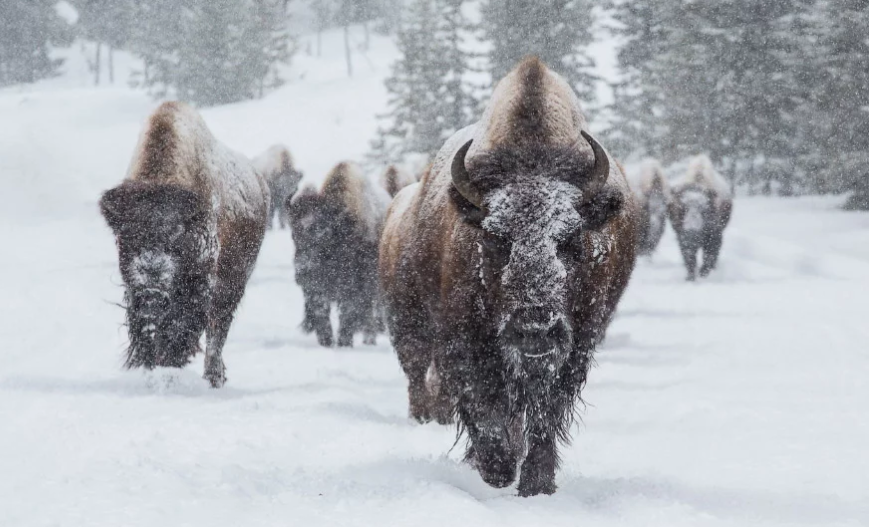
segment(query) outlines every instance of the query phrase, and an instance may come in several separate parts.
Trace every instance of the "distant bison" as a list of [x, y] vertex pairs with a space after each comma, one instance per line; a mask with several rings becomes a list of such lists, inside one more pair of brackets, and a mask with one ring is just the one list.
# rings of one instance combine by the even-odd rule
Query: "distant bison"
[[401, 190], [405, 187], [416, 182], [416, 177], [409, 171], [398, 165], [390, 164], [381, 176], [381, 185], [392, 198]]
[[316, 333], [319, 343], [324, 346], [333, 345], [333, 334], [330, 319], [331, 304], [336, 302], [339, 314], [338, 346], [352, 346], [354, 333], [363, 332], [365, 344], [374, 344], [379, 323], [377, 272], [378, 242], [389, 198], [383, 190], [369, 182], [355, 164], [345, 162], [338, 165], [331, 171], [319, 191], [311, 187], [304, 189], [290, 201], [289, 208], [292, 233], [295, 244], [295, 269], [296, 281], [302, 288], [305, 298], [305, 311], [302, 330]]
[[638, 173], [634, 174], [628, 179], [637, 201], [639, 210], [639, 218], [638, 251], [639, 255], [649, 256], [654, 252], [660, 242], [666, 226], [667, 214], [667, 206], [670, 196], [670, 189], [659, 161], [652, 159], [644, 161]]
[[277, 216], [280, 228], [289, 227], [289, 220], [286, 208], [287, 201], [294, 195], [304, 174], [294, 168], [293, 159], [288, 149], [282, 145], [274, 145], [260, 155], [253, 159], [253, 164], [266, 180], [269, 186], [271, 197], [269, 208], [268, 228], [271, 228], [274, 222], [274, 217]]
[[574, 409], [594, 354], [632, 273], [635, 260], [635, 205], [624, 175], [601, 145], [589, 134], [578, 101], [569, 84], [536, 58], [528, 58], [498, 84], [481, 121], [451, 136], [420, 183], [400, 191], [390, 209], [380, 247], [380, 273], [391, 338], [409, 382], [410, 413], [415, 419], [447, 421], [454, 414], [470, 438], [466, 456], [488, 484], [501, 488], [514, 482], [520, 462], [519, 495], [527, 496], [556, 491], [557, 441], [567, 441]]
[[703, 263], [700, 269], [700, 276], [705, 277], [715, 268], [723, 240], [723, 232], [729, 221], [732, 209], [732, 197], [726, 181], [714, 170], [711, 160], [705, 155], [695, 157], [691, 162], [687, 172], [683, 178], [672, 184], [672, 196], [668, 207], [670, 220], [676, 232], [688, 274], [686, 279], [693, 282], [696, 278], [697, 252], [703, 250]]
[[206, 336], [205, 376], [214, 388], [222, 386], [226, 379], [222, 351], [233, 316], [254, 266], [265, 230], [269, 198], [268, 185], [246, 158], [232, 152], [215, 140], [200, 117], [192, 108], [180, 103], [163, 103], [148, 120], [125, 182], [103, 194], [100, 204], [102, 214], [116, 236], [120, 269], [126, 290], [127, 323], [130, 341], [126, 362], [126, 367], [184, 367], [199, 350], [199, 339], [204, 330]]

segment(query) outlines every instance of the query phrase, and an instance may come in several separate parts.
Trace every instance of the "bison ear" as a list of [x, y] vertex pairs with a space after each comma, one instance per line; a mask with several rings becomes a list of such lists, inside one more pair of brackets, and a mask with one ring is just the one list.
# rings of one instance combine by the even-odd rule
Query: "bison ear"
[[125, 212], [128, 208], [130, 189], [122, 185], [104, 192], [99, 202], [100, 211], [110, 228], [115, 232], [119, 230], [124, 220]]
[[619, 191], [611, 187], [604, 187], [589, 201], [579, 207], [579, 212], [583, 222], [583, 228], [590, 230], [600, 230], [611, 218], [620, 213], [624, 205], [624, 195]]
[[462, 195], [452, 184], [449, 188], [448, 193], [450, 200], [453, 204], [464, 222], [477, 227], [481, 227], [482, 222], [485, 217], [485, 211], [475, 206]]

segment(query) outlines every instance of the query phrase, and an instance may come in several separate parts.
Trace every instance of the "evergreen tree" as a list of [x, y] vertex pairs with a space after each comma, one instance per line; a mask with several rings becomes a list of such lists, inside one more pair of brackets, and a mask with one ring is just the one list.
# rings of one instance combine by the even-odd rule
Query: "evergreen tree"
[[531, 54], [537, 55], [551, 68], [566, 78], [574, 88], [583, 102], [590, 103], [595, 100], [594, 77], [591, 72], [595, 62], [587, 55], [586, 48], [593, 40], [591, 29], [593, 18], [591, 12], [594, 3], [588, 0], [488, 0], [483, 4], [481, 25], [485, 38], [493, 45], [489, 54], [490, 70], [493, 82], [497, 82], [513, 69], [524, 56]]
[[293, 50], [292, 41], [286, 29], [287, 20], [282, 2], [271, 0], [144, 0], [142, 29], [134, 45], [135, 52], [143, 58], [145, 66], [141, 83], [160, 97], [172, 94], [180, 99], [204, 106], [224, 104], [262, 96], [266, 90], [281, 84], [276, 67], [288, 62]]
[[846, 207], [856, 209], [869, 210], [869, 38], [869, 4], [859, 0], [833, 0], [820, 3], [812, 19], [812, 31], [815, 37], [805, 47], [806, 76], [802, 79], [809, 88], [809, 105], [802, 113], [804, 133], [800, 136], [801, 158], [811, 178], [814, 190], [836, 192], [848, 191], [852, 193]]
[[716, 2], [681, 2], [676, 0], [639, 6], [622, 3], [617, 6], [616, 18], [623, 25], [628, 44], [618, 56], [625, 78], [616, 91], [614, 134], [620, 134], [634, 149], [670, 160], [706, 151], [734, 178], [738, 169], [748, 181], [769, 192], [775, 179], [783, 192], [793, 192], [798, 171], [794, 163], [793, 137], [800, 125], [795, 118], [800, 102], [801, 88], [790, 60], [796, 55], [799, 39], [805, 35], [800, 16], [806, 4], [800, 0], [781, 0], [777, 2], [755, 2], [751, 0], [723, 0]]
[[95, 75], [96, 84], [100, 84], [103, 44], [107, 47], [110, 82], [114, 82], [114, 73], [113, 50], [126, 48], [134, 28], [138, 11], [138, 4], [136, 0], [75, 0], [73, 4], [79, 15], [77, 25], [79, 34], [96, 43], [94, 59], [92, 65]]
[[461, 13], [461, 0], [415, 0], [408, 10], [408, 15], [398, 33], [398, 46], [402, 57], [394, 64], [391, 76], [386, 81], [386, 87], [390, 95], [389, 110], [383, 118], [388, 124], [378, 130], [378, 137], [373, 143], [372, 159], [380, 163], [400, 161], [408, 154], [434, 155], [450, 135], [470, 122], [472, 109], [475, 104], [466, 77], [468, 55], [462, 48], [462, 32], [468, 26]]
[[55, 1], [47, 0], [0, 0], [0, 68], [0, 86], [22, 83], [30, 83], [56, 75], [63, 62], [50, 56], [51, 47], [67, 45], [71, 42], [72, 33], [68, 25], [55, 11]]

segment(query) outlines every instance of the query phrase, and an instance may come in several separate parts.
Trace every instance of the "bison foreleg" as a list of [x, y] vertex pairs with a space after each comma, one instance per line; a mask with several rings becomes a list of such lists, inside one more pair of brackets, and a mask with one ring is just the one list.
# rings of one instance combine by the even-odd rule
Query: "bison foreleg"
[[211, 309], [208, 316], [204, 378], [209, 381], [212, 387], [219, 388], [226, 383], [225, 367], [222, 357], [222, 351], [234, 316], [234, 312], [243, 295], [245, 282], [235, 280], [219, 283], [215, 289]]
[[716, 230], [708, 235], [704, 242], [703, 255], [703, 264], [700, 270], [700, 277], [706, 277], [716, 266], [723, 240], [722, 231], [716, 229]]
[[326, 347], [331, 347], [333, 343], [333, 335], [331, 323], [329, 318], [330, 314], [330, 302], [325, 297], [311, 292], [305, 291], [304, 312], [304, 318], [302, 324], [302, 330], [307, 333], [314, 332], [320, 345]]
[[581, 347], [564, 367], [554, 384], [549, 387], [548, 394], [537, 397], [526, 408], [526, 439], [528, 443], [528, 453], [522, 466], [518, 490], [520, 496], [526, 497], [542, 494], [552, 494], [556, 491], [555, 474], [560, 462], [558, 451], [558, 441], [568, 441], [568, 432], [573, 420], [573, 410], [581, 388], [585, 381], [588, 367], [587, 357], [591, 357], [592, 339], [588, 339], [587, 343]]
[[682, 255], [687, 271], [687, 280], [692, 281], [696, 279], [697, 254], [698, 248], [698, 244], [696, 243], [687, 236], [679, 236], [679, 243]]

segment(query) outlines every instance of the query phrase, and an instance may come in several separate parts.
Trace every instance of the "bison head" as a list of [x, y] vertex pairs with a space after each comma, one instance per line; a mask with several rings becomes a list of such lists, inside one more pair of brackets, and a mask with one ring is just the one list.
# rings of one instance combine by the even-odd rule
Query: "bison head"
[[497, 150], [479, 155], [468, 168], [464, 160], [471, 143], [464, 144], [453, 160], [451, 197], [466, 222], [474, 226], [477, 232], [479, 275], [485, 291], [484, 304], [495, 322], [495, 336], [507, 362], [515, 373], [554, 373], [571, 352], [574, 336], [573, 300], [584, 261], [590, 261], [580, 237], [584, 231], [600, 229], [622, 206], [622, 194], [605, 185], [610, 169], [607, 154], [593, 138], [583, 132], [582, 136], [591, 145], [591, 155], [578, 144], [568, 147], [534, 146]]
[[327, 283], [343, 263], [336, 258], [336, 254], [347, 242], [348, 234], [354, 232], [354, 224], [352, 216], [340, 204], [328, 199], [311, 187], [303, 190], [294, 197], [287, 199], [292, 234], [295, 247], [295, 268], [296, 280], [299, 285], [317, 290], [326, 290], [335, 285]]

